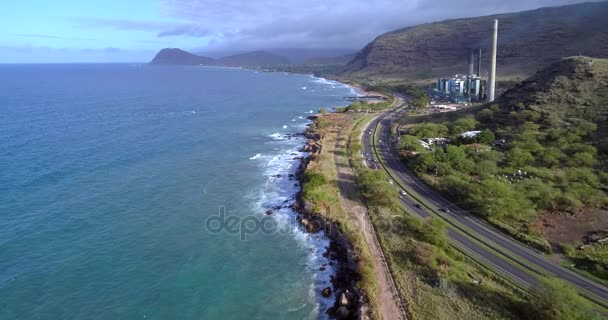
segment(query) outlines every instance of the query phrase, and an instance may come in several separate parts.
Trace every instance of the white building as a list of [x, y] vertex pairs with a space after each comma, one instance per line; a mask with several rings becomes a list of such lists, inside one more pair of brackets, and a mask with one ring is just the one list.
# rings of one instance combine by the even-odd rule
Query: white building
[[466, 138], [473, 138], [475, 137], [483, 131], [468, 131], [461, 134], [460, 135], [461, 137]]

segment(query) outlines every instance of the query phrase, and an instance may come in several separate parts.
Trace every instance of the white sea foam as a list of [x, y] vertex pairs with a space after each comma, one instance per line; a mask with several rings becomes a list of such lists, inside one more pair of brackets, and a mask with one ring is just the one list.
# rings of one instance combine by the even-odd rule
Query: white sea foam
[[250, 160], [254, 160], [262, 158], [261, 157], [261, 153], [260, 155], [259, 153], [249, 158]]
[[[322, 255], [329, 245], [329, 241], [323, 232], [312, 234], [305, 232], [296, 219], [297, 215], [291, 207], [295, 202], [295, 194], [300, 191], [299, 182], [289, 175], [295, 174], [301, 162], [300, 157], [308, 157], [308, 153], [298, 151], [305, 143], [305, 138], [300, 136], [292, 136], [279, 133], [275, 133], [268, 136], [273, 139], [267, 142], [274, 146], [274, 154], [261, 156], [259, 163], [267, 180], [264, 186], [250, 196], [254, 202], [254, 210], [262, 215], [268, 210], [273, 210], [272, 218], [276, 221], [280, 229], [289, 232], [303, 249], [309, 253], [306, 262], [307, 271], [313, 278], [310, 287], [310, 302], [315, 304], [313, 315], [322, 319], [328, 318], [325, 312], [333, 303], [333, 298], [325, 298], [320, 295], [321, 290], [326, 287], [333, 287], [330, 280], [331, 275], [335, 274], [335, 270], [329, 265], [330, 260]], [[307, 303], [303, 306], [296, 306], [289, 311], [295, 312], [309, 304]], [[298, 123], [305, 126], [309, 121]], [[326, 269], [321, 271], [321, 266]]]
[[288, 312], [294, 312], [300, 310], [305, 307], [307, 306], [307, 304], [303, 304], [295, 308], [292, 308], [288, 309]]
[[333, 89], [340, 87], [346, 88], [350, 90], [350, 94], [354, 96], [362, 96], [362, 95], [356, 88], [346, 84], [338, 82], [338, 81], [329, 80], [324, 78], [316, 77], [310, 74], [311, 82], [331, 87]]
[[305, 87], [301, 87], [302, 90], [306, 90], [308, 88], [304, 86]]
[[279, 141], [283, 140], [287, 140], [289, 138], [285, 135], [280, 133], [274, 133], [268, 136], [275, 140], [279, 140]]
[[301, 116], [298, 116], [298, 119], [305, 119]]
[[321, 84], [326, 85], [334, 85], [338, 83], [338, 82], [332, 80], [324, 79], [326, 78], [316, 77], [311, 75], [310, 77], [312, 78], [312, 82]]
[[286, 129], [289, 127], [287, 125], [282, 125], [284, 126], [281, 128]]

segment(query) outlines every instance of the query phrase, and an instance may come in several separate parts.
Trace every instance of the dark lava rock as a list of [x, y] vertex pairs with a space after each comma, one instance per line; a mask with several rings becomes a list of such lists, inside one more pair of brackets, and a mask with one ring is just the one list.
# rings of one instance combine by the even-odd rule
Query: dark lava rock
[[322, 296], [328, 298], [326, 297], [330, 297], [332, 292], [330, 287], [328, 287], [324, 288], [321, 292]]

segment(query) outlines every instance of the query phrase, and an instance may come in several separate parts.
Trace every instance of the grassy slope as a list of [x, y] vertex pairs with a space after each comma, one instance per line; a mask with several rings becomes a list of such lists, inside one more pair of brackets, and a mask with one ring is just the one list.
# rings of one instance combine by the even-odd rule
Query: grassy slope
[[[490, 128], [499, 138], [507, 139], [508, 145], [506, 149], [498, 152], [497, 167], [492, 174], [508, 174], [519, 168], [535, 173], [535, 179], [540, 182], [521, 189], [517, 183], [513, 185], [519, 195], [516, 202], [529, 201], [535, 212], [526, 216], [496, 217], [489, 214], [488, 219], [524, 239], [543, 246], [542, 232], [535, 225], [540, 214], [564, 210], [579, 214], [580, 219], [584, 219], [585, 207], [605, 205], [607, 177], [606, 156], [608, 141], [607, 117], [608, 113], [608, 60], [578, 57], [565, 59], [549, 66], [505, 93], [491, 106], [484, 106], [463, 112], [402, 119], [403, 123], [410, 126], [414, 123], [429, 122], [452, 125], [459, 119], [474, 116], [481, 120], [476, 129]], [[608, 248], [604, 245], [598, 246], [593, 245], [584, 251], [568, 248], [567, 253], [582, 264], [592, 262], [592, 268], [599, 268], [600, 274], [606, 275], [606, 269]], [[464, 195], [451, 194], [471, 201], [470, 192]], [[432, 178], [422, 170], [421, 177], [429, 182]], [[540, 192], [544, 195], [535, 199], [529, 195]], [[476, 183], [466, 183], [462, 186], [476, 188]], [[475, 173], [470, 173], [472, 181], [480, 179]], [[586, 131], [596, 125], [596, 130], [587, 135]], [[475, 210], [475, 203], [464, 203]], [[459, 174], [470, 175], [460, 170], [455, 170]], [[440, 189], [445, 178], [440, 176]], [[453, 186], [443, 191], [453, 190]], [[601, 229], [607, 226], [594, 226]]]

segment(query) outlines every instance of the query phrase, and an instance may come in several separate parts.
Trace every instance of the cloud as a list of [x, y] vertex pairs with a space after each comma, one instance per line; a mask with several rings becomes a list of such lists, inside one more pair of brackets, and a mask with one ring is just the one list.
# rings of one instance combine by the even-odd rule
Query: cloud
[[173, 44], [176, 42], [170, 41], [162, 41], [144, 40], [135, 40], [134, 42], [140, 43], [157, 44], [162, 44], [166, 45], [169, 44]]
[[176, 26], [164, 31], [159, 32], [157, 36], [160, 37], [181, 36], [185, 36], [200, 37], [207, 36], [211, 34], [209, 30], [205, 29], [193, 24], [188, 25], [180, 25]]
[[261, 48], [269, 46], [328, 47], [360, 47], [382, 33], [412, 25], [451, 18], [467, 17], [526, 10], [546, 6], [552, 6], [583, 2], [579, 0], [465, 0], [458, 1], [448, 0], [419, 0], [415, 1], [389, 0], [364, 1], [356, 0], [284, 0], [280, 1], [268, 0], [161, 0], [161, 11], [173, 18], [185, 21], [185, 25], [166, 29], [158, 33], [159, 37], [181, 36], [202, 37], [212, 37], [208, 47], [220, 49], [238, 46], [243, 49]]
[[176, 23], [171, 23], [159, 21], [147, 20], [112, 19], [92, 18], [78, 18], [73, 20], [76, 26], [86, 28], [111, 28], [121, 30], [146, 31], [158, 32], [160, 30], [177, 27]]
[[142, 20], [116, 19], [87, 18], [80, 18], [73, 20], [78, 27], [91, 28], [109, 28], [121, 30], [136, 31], [147, 31], [156, 33], [159, 38], [165, 37], [178, 36], [203, 37], [208, 35], [211, 33], [199, 25], [190, 23], [162, 22], [164, 21]]

